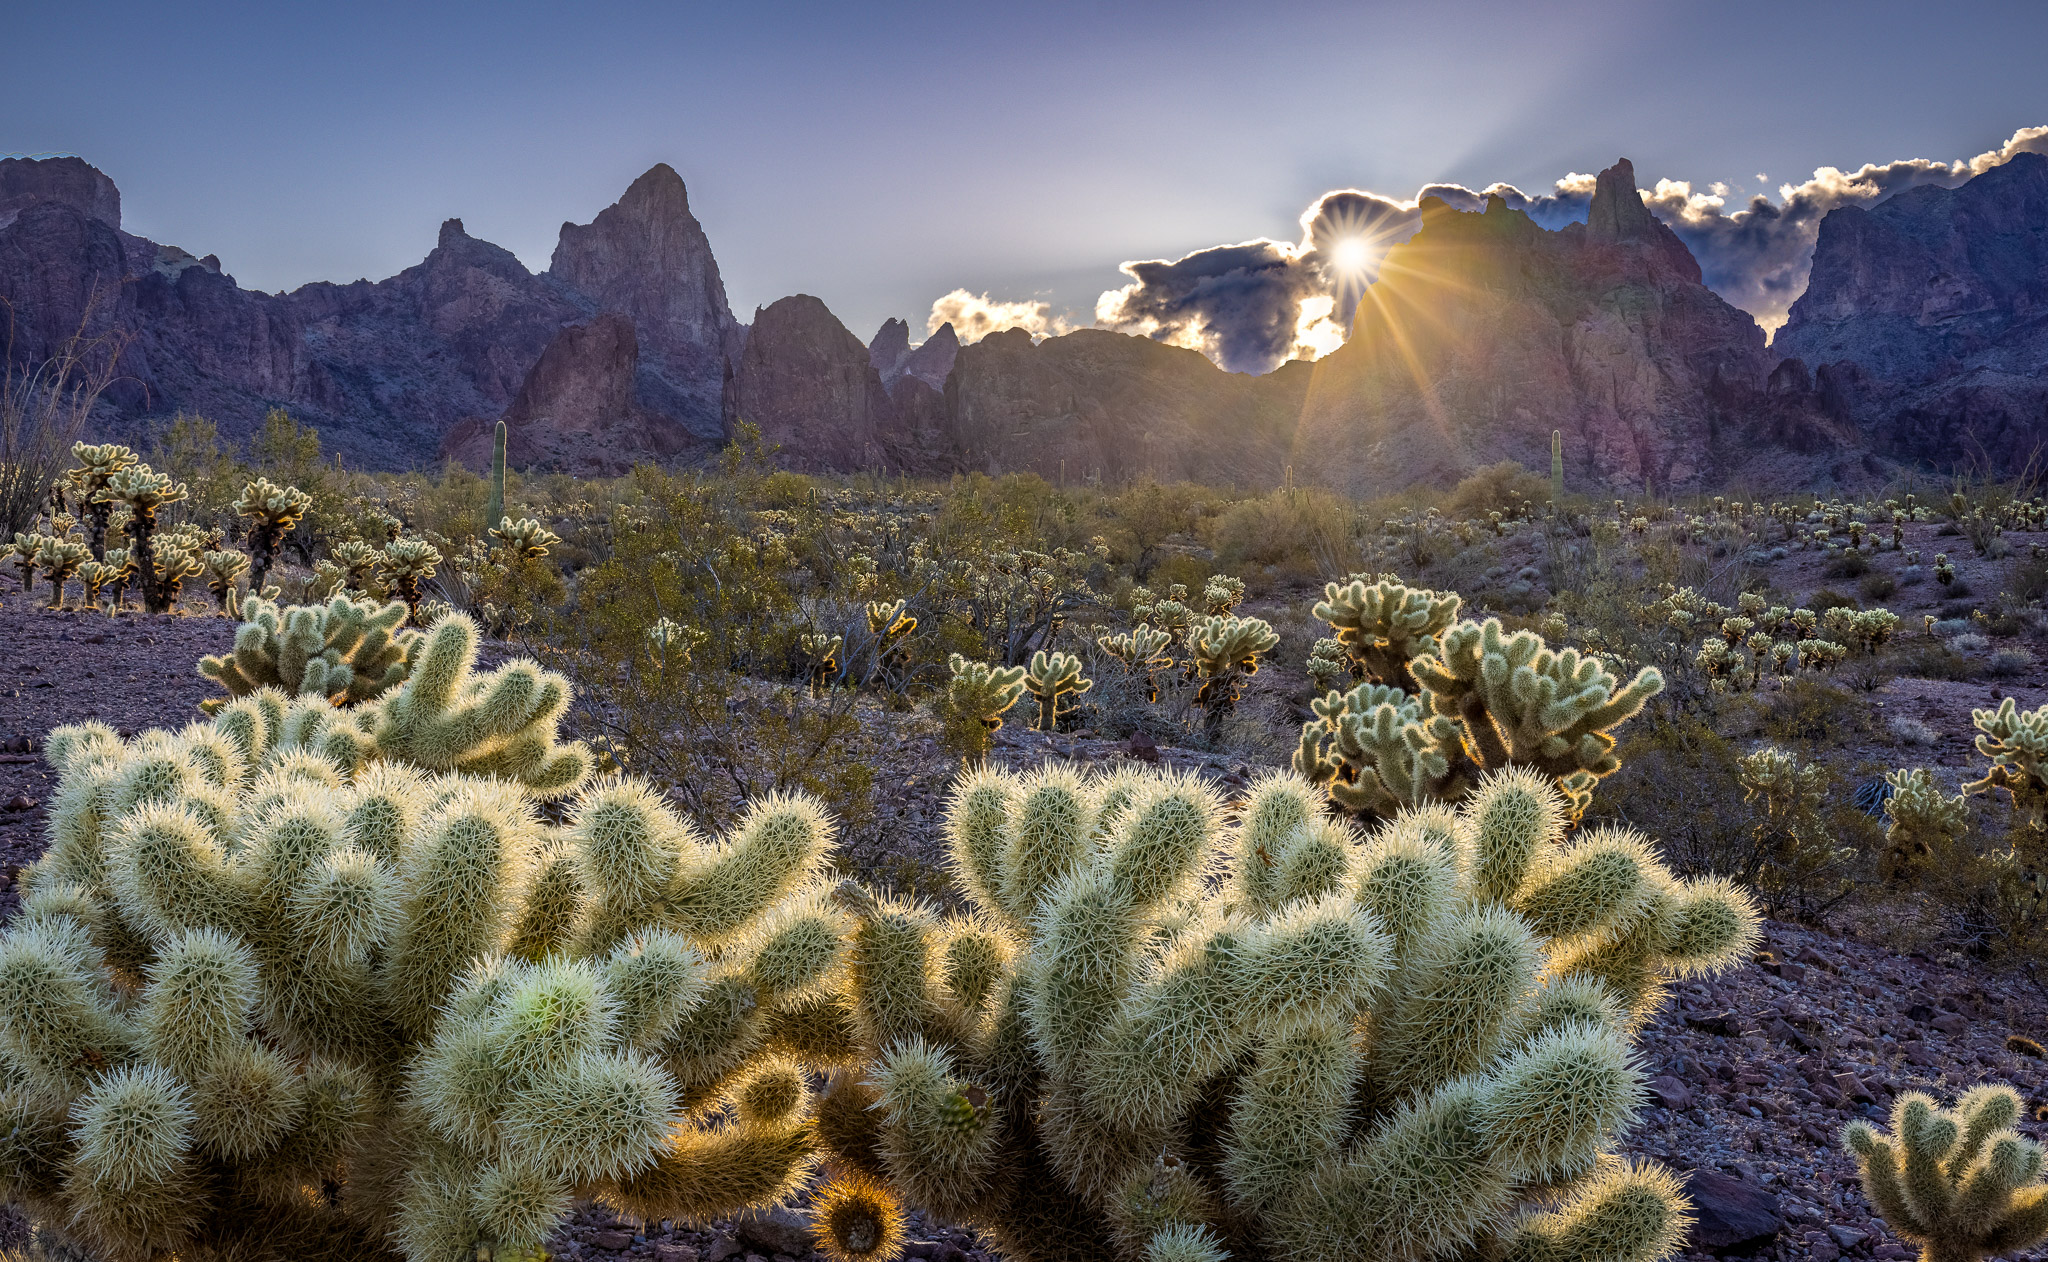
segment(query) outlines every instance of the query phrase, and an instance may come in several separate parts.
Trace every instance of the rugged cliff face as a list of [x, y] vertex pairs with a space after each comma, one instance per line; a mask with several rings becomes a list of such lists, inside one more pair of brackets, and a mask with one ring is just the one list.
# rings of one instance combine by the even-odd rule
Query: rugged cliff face
[[733, 384], [729, 410], [734, 417], [758, 425], [764, 437], [783, 446], [783, 460], [797, 468], [846, 471], [885, 466], [903, 469], [908, 458], [894, 406], [866, 347], [815, 297], [800, 294], [778, 300], [755, 314]]
[[1225, 372], [1198, 352], [1113, 332], [1085, 329], [1035, 343], [1026, 331], [1012, 328], [960, 349], [945, 386], [945, 428], [952, 449], [963, 466], [995, 473], [1029, 471], [1051, 478], [1123, 480], [1147, 475], [1161, 480], [1194, 479], [1221, 485], [1260, 486], [1279, 482], [1310, 371], [1307, 364], [1291, 364], [1263, 378]]
[[1943, 465], [1961, 462], [2007, 470], [2027, 463], [2048, 441], [2048, 156], [2025, 152], [1953, 189], [1919, 186], [1869, 208], [1842, 206], [1822, 219], [1807, 291], [1793, 305], [1773, 350], [1821, 366], [1837, 383], [1838, 402], [1871, 447], [1892, 456]]
[[[720, 400], [741, 340], [706, 240], [674, 171], [656, 166], [589, 226], [565, 225], [551, 271], [535, 276], [507, 251], [467, 235], [460, 220], [448, 220], [424, 262], [380, 282], [315, 283], [282, 296], [242, 290], [217, 260], [119, 232], [119, 195], [107, 177], [76, 159], [0, 162], [0, 295], [15, 311], [15, 359], [28, 364], [49, 355], [83, 325], [89, 335], [118, 331], [125, 347], [104, 420], [107, 434], [137, 440], [179, 410], [207, 415], [234, 441], [253, 434], [267, 409], [279, 405], [320, 428], [325, 446], [362, 465], [404, 467], [432, 462], [459, 421], [493, 422], [512, 404], [562, 327], [607, 312], [624, 315], [641, 334], [630, 415], [649, 426], [645, 434], [614, 433], [626, 452], [674, 451], [678, 432], [702, 449], [722, 439]], [[575, 449], [574, 434], [535, 437], [534, 450]]]
[[1389, 252], [1377, 283], [1366, 293], [1347, 344], [1315, 364], [1293, 456], [1297, 477], [1362, 492], [1388, 491], [1418, 481], [1448, 481], [1478, 466], [1507, 458], [1547, 468], [1552, 430], [1564, 431], [1568, 479], [1574, 485], [1682, 491], [1720, 482], [1751, 452], [1771, 361], [1755, 321], [1703, 287], [1699, 268], [1683, 244], [1644, 207], [1625, 159], [1599, 176], [1587, 223], [1549, 232], [1494, 197], [1482, 213], [1462, 213], [1425, 198], [1422, 229]]
[[708, 239], [689, 208], [684, 182], [669, 165], [660, 163], [638, 178], [620, 199], [586, 226], [564, 224], [547, 275], [588, 299], [595, 309], [630, 316], [640, 336], [641, 361], [636, 388], [643, 406], [680, 421], [697, 437], [714, 441], [722, 436], [720, 405], [726, 367], [740, 358], [741, 340]]

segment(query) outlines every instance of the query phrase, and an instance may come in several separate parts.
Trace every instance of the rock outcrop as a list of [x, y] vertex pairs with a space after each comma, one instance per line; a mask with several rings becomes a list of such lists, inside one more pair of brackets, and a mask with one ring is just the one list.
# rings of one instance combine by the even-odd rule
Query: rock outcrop
[[963, 466], [993, 473], [1034, 472], [1046, 477], [1115, 482], [1141, 477], [1199, 480], [1219, 485], [1270, 486], [1281, 480], [1310, 365], [1293, 363], [1261, 378], [1225, 372], [1198, 352], [1109, 331], [1085, 329], [1036, 342], [1022, 329], [1008, 329], [959, 350], [944, 391], [946, 434], [954, 456]]
[[[635, 399], [640, 347], [632, 319], [606, 311], [585, 322], [559, 328], [528, 373], [503, 418], [507, 426], [508, 462], [518, 468], [591, 476], [620, 474], [641, 462], [663, 462], [693, 448], [693, 435], [678, 421], [646, 411]], [[475, 417], [450, 429], [443, 454], [472, 466], [489, 465], [495, 422]]]
[[721, 438], [721, 401], [727, 365], [740, 359], [740, 331], [728, 306], [722, 278], [703, 228], [690, 211], [684, 182], [668, 164], [658, 164], [636, 180], [617, 203], [599, 213], [590, 225], [563, 224], [548, 275], [589, 300], [595, 309], [629, 315], [639, 333], [642, 361], [637, 388], [642, 403], [653, 411], [675, 417], [703, 440]]
[[1419, 232], [1391, 249], [1378, 279], [1361, 301], [1349, 341], [1316, 364], [1292, 455], [1297, 477], [1357, 492], [1386, 492], [1420, 481], [1448, 482], [1477, 466], [1508, 458], [1547, 468], [1552, 430], [1564, 434], [1568, 480], [1573, 486], [1682, 491], [1714, 485], [1738, 472], [1771, 481], [1773, 467], [1757, 461], [1763, 390], [1771, 362], [1756, 322], [1705, 288], [1698, 266], [1682, 242], [1644, 207], [1625, 159], [1599, 175], [1587, 222], [1552, 232], [1492, 197], [1483, 212], [1463, 213], [1426, 197]]
[[783, 460], [797, 468], [844, 471], [881, 467], [904, 468], [908, 458], [894, 406], [866, 347], [814, 296], [799, 294], [779, 300], [755, 313], [732, 386], [729, 415], [758, 426], [765, 438], [782, 446]]
[[911, 353], [908, 325], [903, 319], [889, 318], [884, 322], [868, 345], [869, 361], [886, 385], [893, 384], [902, 363]]
[[385, 280], [310, 284], [285, 295], [242, 290], [217, 259], [119, 232], [119, 193], [104, 175], [76, 159], [0, 162], [0, 296], [14, 309], [17, 363], [46, 359], [80, 330], [121, 345], [119, 379], [108, 392], [99, 425], [104, 435], [138, 442], [177, 411], [205, 414], [231, 442], [249, 438], [270, 408], [283, 407], [320, 429], [324, 446], [358, 465], [400, 469], [434, 461], [459, 422], [493, 422], [513, 403], [560, 329], [608, 312], [624, 315], [641, 336], [631, 415], [650, 426], [645, 434], [617, 436], [626, 452], [670, 451], [679, 432], [704, 450], [723, 440], [720, 403], [740, 341], [710, 249], [672, 169], [655, 167], [589, 226], [565, 225], [552, 271], [535, 275], [507, 250], [467, 235], [460, 220], [447, 220], [425, 260]]
[[1833, 386], [1832, 406], [1852, 419], [1861, 439], [1881, 454], [1942, 466], [1963, 463], [2008, 473], [2037, 458], [2048, 439], [2048, 156], [2024, 152], [1951, 190], [1930, 185], [1907, 190], [1871, 207], [1839, 207], [1822, 219], [1807, 290], [1793, 305], [1772, 350], [1820, 367]]
[[121, 224], [120, 192], [111, 179], [76, 156], [45, 159], [0, 159], [0, 226], [30, 205], [51, 202], [66, 205], [119, 231]]
[[933, 334], [899, 361], [898, 375], [913, 377], [934, 390], [942, 390], [956, 360], [961, 345], [951, 323], [942, 324]]

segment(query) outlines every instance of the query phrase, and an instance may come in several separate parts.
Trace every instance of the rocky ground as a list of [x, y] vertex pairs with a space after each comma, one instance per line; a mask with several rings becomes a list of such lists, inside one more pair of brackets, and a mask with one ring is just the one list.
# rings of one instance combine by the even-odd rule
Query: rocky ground
[[[2048, 1065], [2028, 1039], [2048, 1042], [2048, 992], [2028, 974], [1956, 956], [1899, 955], [1885, 944], [1899, 936], [1880, 914], [1837, 933], [1773, 922], [1755, 962], [1712, 981], [1678, 985], [1639, 1041], [1654, 1100], [1623, 1148], [1687, 1173], [1700, 1219], [1688, 1258], [1740, 1255], [1821, 1261], [1913, 1257], [1873, 1214], [1835, 1137], [1853, 1117], [1884, 1117], [1897, 1093], [1916, 1088], [1946, 1098], [1985, 1080], [2010, 1082], [2048, 1116]], [[42, 850], [42, 817], [55, 777], [39, 756], [42, 734], [55, 725], [95, 716], [125, 731], [185, 723], [212, 689], [191, 663], [230, 644], [233, 624], [195, 612], [172, 619], [53, 613], [27, 608], [11, 588], [0, 595], [0, 856], [7, 865], [0, 914], [13, 910], [13, 869]], [[787, 1212], [708, 1224], [625, 1223], [591, 1206], [566, 1230], [555, 1252], [576, 1259], [651, 1258], [667, 1262], [780, 1262], [813, 1259], [798, 1216]], [[913, 722], [879, 769], [878, 819], [848, 859], [864, 871], [898, 860], [919, 874], [938, 871], [941, 799], [952, 764]], [[1196, 769], [1228, 792], [1241, 788], [1260, 768], [1239, 758], [1076, 734], [1044, 736], [1011, 723], [1000, 734], [995, 757], [1021, 766], [1056, 757], [1097, 764], [1133, 758]], [[915, 1217], [912, 1256], [923, 1259], [991, 1258], [966, 1231]], [[2024, 1129], [2048, 1140], [2048, 1124], [2028, 1120]]]

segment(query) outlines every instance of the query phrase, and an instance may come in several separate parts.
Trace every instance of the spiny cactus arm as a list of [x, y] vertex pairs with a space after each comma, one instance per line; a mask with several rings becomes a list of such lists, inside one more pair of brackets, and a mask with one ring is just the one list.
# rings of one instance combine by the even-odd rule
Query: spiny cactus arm
[[902, 1255], [906, 1239], [904, 1210], [885, 1181], [856, 1170], [837, 1174], [813, 1195], [812, 1216], [819, 1239], [818, 1245], [830, 1262], [893, 1262]]
[[1558, 1208], [1525, 1214], [1513, 1222], [1500, 1245], [1506, 1262], [1659, 1262], [1680, 1250], [1693, 1220], [1678, 1177], [1661, 1167], [1635, 1163], [1614, 1163], [1574, 1185], [1568, 1198]]
[[1929, 1262], [1971, 1262], [1991, 1254], [2029, 1247], [2048, 1234], [2048, 1187], [2038, 1182], [2044, 1159], [2039, 1146], [2009, 1131], [2019, 1112], [2019, 1097], [2006, 1086], [1985, 1086], [1967, 1093], [1952, 1112], [1941, 1110], [1923, 1093], [1907, 1093], [1894, 1104], [1891, 1136], [1881, 1135], [1866, 1122], [1852, 1123], [1843, 1133], [1844, 1144], [1859, 1162], [1868, 1195], [1897, 1235], [1922, 1247]]
[[647, 1218], [714, 1218], [783, 1201], [800, 1186], [815, 1164], [816, 1146], [815, 1130], [807, 1121], [738, 1124], [710, 1132], [678, 1125], [647, 1167], [617, 1179], [600, 1192], [601, 1199], [620, 1210]]
[[1371, 1078], [1385, 1098], [1393, 1100], [1432, 1090], [1456, 1077], [1482, 1069], [1500, 1049], [1522, 998], [1535, 989], [1541, 946], [1519, 918], [1496, 906], [1470, 910], [1452, 918], [1415, 946], [1398, 991], [1390, 1003], [1372, 1053]]
[[104, 1072], [129, 1064], [138, 1052], [138, 1031], [109, 1005], [93, 966], [98, 958], [86, 926], [69, 916], [17, 923], [0, 942], [0, 1046], [38, 1089], [60, 1098], [70, 1098]]
[[1255, 935], [1247, 926], [1218, 924], [1188, 931], [1127, 996], [1117, 1017], [1087, 1054], [1085, 1085], [1092, 1106], [1118, 1125], [1137, 1126], [1152, 1118], [1179, 1115], [1197, 1090], [1249, 1047], [1255, 1030], [1245, 1018], [1245, 1006], [1250, 997], [1250, 949]]
[[554, 744], [555, 730], [569, 702], [568, 681], [529, 662], [512, 662], [488, 676], [474, 676], [477, 628], [465, 615], [451, 615], [434, 624], [405, 684], [381, 704], [376, 732], [377, 747], [385, 754], [431, 770], [459, 770], [514, 779], [540, 792], [558, 793], [573, 790], [589, 773], [589, 755], [580, 744]]
[[966, 1216], [995, 1190], [990, 1185], [999, 1168], [999, 1150], [1005, 1127], [1003, 1108], [987, 1089], [958, 1076], [952, 1056], [915, 1037], [884, 1051], [873, 1075], [877, 1111], [881, 1116], [880, 1155], [894, 1181], [908, 1199], [942, 1213]]
[[1454, 622], [1462, 599], [1455, 593], [1412, 589], [1388, 578], [1369, 586], [1360, 578], [1347, 584], [1327, 583], [1324, 600], [1314, 607], [1314, 616], [1329, 623], [1352, 660], [1372, 681], [1411, 690], [1414, 682], [1407, 665], [1411, 659], [1434, 648], [1433, 639]]
[[676, 925], [698, 942], [716, 946], [732, 939], [773, 904], [815, 881], [833, 838], [833, 826], [815, 800], [806, 795], [774, 793], [754, 801], [727, 840], [697, 862], [683, 866], [672, 883], [669, 899]]
[[131, 1066], [105, 1075], [74, 1106], [74, 1154], [64, 1193], [73, 1208], [71, 1227], [97, 1248], [117, 1256], [151, 1256], [180, 1248], [191, 1237], [207, 1210], [208, 1199], [193, 1153], [197, 1106], [189, 1089], [168, 1071], [158, 1066]]
[[1962, 785], [1965, 794], [1979, 794], [2002, 788], [2009, 794], [2015, 810], [2037, 831], [2048, 827], [2048, 704], [2030, 712], [2020, 712], [2013, 697], [2004, 698], [1996, 710], [1973, 710], [1972, 719], [1980, 734], [1975, 740], [1977, 751], [1992, 762], [1983, 778]]
[[1360, 1069], [1360, 1058], [1349, 1021], [1324, 1020], [1301, 1023], [1262, 1040], [1231, 1112], [1231, 1126], [1221, 1170], [1232, 1204], [1244, 1212], [1259, 1215], [1293, 1192], [1324, 1163], [1342, 1150], [1349, 1120], [1349, 1106]]
[[[1010, 820], [1017, 803], [1017, 787], [1010, 774], [996, 767], [982, 766], [968, 770], [953, 786], [948, 796], [943, 831], [953, 872], [975, 904], [990, 914], [1007, 915], [1001, 894], [1004, 854]], [[1021, 930], [1020, 922], [1009, 920], [1011, 928]]]

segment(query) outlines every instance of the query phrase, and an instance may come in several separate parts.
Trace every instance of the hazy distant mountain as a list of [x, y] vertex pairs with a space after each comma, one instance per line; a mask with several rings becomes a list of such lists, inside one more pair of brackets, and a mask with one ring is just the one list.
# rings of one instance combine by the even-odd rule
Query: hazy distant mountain
[[1268, 486], [1285, 476], [1367, 492], [1448, 479], [1505, 457], [1547, 469], [1551, 431], [1562, 431], [1573, 486], [1668, 490], [1842, 483], [1882, 474], [1882, 456], [1931, 461], [2022, 458], [2048, 436], [2048, 158], [2024, 154], [1955, 189], [1917, 188], [1869, 209], [1839, 208], [1823, 221], [1811, 285], [1773, 348], [1751, 318], [1708, 291], [1688, 249], [1644, 207], [1625, 160], [1600, 175], [1586, 222], [1550, 232], [1496, 200], [1470, 215], [1426, 198], [1423, 228], [1391, 252], [1346, 344], [1316, 364], [1294, 363], [1261, 377], [1225, 372], [1198, 352], [1093, 328], [1039, 341], [1012, 329], [963, 348], [949, 325], [913, 349], [905, 322], [891, 319], [864, 345], [816, 298], [796, 294], [736, 322], [712, 250], [675, 170], [658, 164], [587, 225], [564, 224], [549, 270], [538, 274], [449, 219], [425, 261], [383, 281], [310, 284], [285, 295], [243, 291], [217, 260], [122, 232], [119, 190], [78, 158], [0, 161], [0, 297], [13, 306], [17, 362], [46, 358], [81, 325], [126, 337], [119, 381], [105, 401], [107, 432], [134, 440], [177, 411], [201, 412], [241, 439], [276, 405], [320, 427], [327, 448], [372, 468], [486, 460], [494, 422], [507, 419], [514, 464], [591, 473], [704, 457], [743, 419], [759, 424], [793, 466], [823, 470], [1016, 471], [1112, 481], [1140, 476]]

